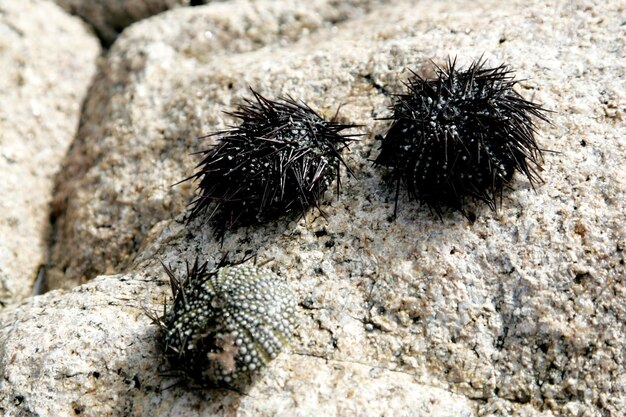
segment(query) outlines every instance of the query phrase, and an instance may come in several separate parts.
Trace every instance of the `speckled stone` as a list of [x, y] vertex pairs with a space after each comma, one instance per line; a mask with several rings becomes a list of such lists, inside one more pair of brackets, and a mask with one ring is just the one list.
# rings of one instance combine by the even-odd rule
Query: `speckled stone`
[[[207, 45], [222, 45], [190, 23], [189, 10], [176, 10], [133, 26], [116, 42], [87, 110], [79, 140], [65, 178], [81, 177], [64, 188], [68, 209], [64, 213], [64, 243], [55, 248], [73, 260], [66, 276], [83, 276], [76, 267], [87, 263], [92, 270], [135, 270], [121, 275], [99, 278], [66, 294], [51, 292], [0, 314], [0, 368], [5, 376], [0, 392], [6, 412], [71, 415], [73, 403], [88, 415], [312, 415], [418, 415], [567, 417], [621, 415], [626, 408], [624, 248], [626, 244], [624, 111], [625, 93], [619, 81], [625, 72], [623, 11], [616, 2], [582, 1], [548, 4], [539, 0], [503, 2], [482, 0], [465, 9], [450, 1], [400, 4], [374, 8], [372, 14], [303, 36], [301, 40], [266, 30], [250, 30], [263, 38], [289, 38], [259, 47], [248, 38], [218, 50]], [[401, 91], [409, 69], [428, 75], [431, 58], [440, 65], [452, 54], [463, 67], [483, 54], [490, 65], [510, 64], [522, 81], [516, 91], [554, 111], [552, 125], [539, 124], [538, 143], [548, 150], [541, 175], [547, 181], [533, 189], [525, 178], [516, 176], [497, 213], [479, 204], [468, 205], [475, 218], [445, 212], [440, 219], [426, 207], [401, 197], [397, 220], [391, 221], [394, 193], [371, 163], [380, 150], [374, 135], [385, 132], [389, 124], [373, 118], [387, 116], [393, 93]], [[198, 159], [186, 154], [208, 145], [192, 138], [225, 127], [234, 120], [221, 112], [247, 96], [249, 85], [265, 95], [288, 94], [331, 116], [342, 103], [341, 116], [360, 125], [365, 136], [351, 147], [345, 161], [355, 173], [337, 199], [330, 193], [322, 205], [326, 218], [314, 211], [299, 221], [277, 221], [241, 230], [220, 242], [204, 223], [183, 224], [184, 204], [193, 197], [193, 187], [169, 187], [191, 173]], [[298, 325], [290, 348], [269, 365], [266, 373], [246, 394], [209, 390], [163, 389], [177, 382], [158, 374], [159, 359], [155, 331], [142, 309], [159, 310], [168, 296], [167, 283], [141, 277], [158, 275], [160, 260], [178, 270], [198, 254], [216, 263], [225, 251], [236, 257], [251, 254], [292, 285], [298, 305]]]
[[188, 6], [193, 3], [201, 4], [211, 1], [171, 0], [100, 0], [96, 1], [90, 0], [55, 0], [57, 4], [63, 8], [68, 12], [79, 16], [91, 25], [104, 44], [108, 45], [112, 43], [123, 30], [129, 25], [140, 20], [162, 12], [171, 8], [183, 6]]
[[40, 268], [46, 263], [50, 211], [49, 206], [52, 196], [53, 178], [75, 134], [82, 101], [95, 70], [99, 47], [97, 41], [77, 18], [68, 15], [51, 2], [34, 0], [14, 1], [0, 1], [0, 194], [0, 307], [22, 299], [31, 293]]
[[269, 364], [261, 379], [244, 391], [191, 388], [175, 377], [170, 377], [162, 362], [162, 353], [157, 343], [158, 326], [153, 326], [143, 309], [159, 309], [170, 290], [167, 280], [136, 274], [126, 274], [99, 278], [68, 293], [56, 291], [31, 299], [0, 313], [0, 371], [3, 377], [0, 386], [0, 411], [6, 415], [75, 416], [173, 417], [210, 416], [305, 416], [314, 415], [335, 416], [380, 416], [473, 417], [475, 408], [471, 400], [438, 387], [419, 384], [412, 375], [382, 366], [316, 357], [302, 350], [286, 351]]
[[[219, 66], [222, 58], [256, 50], [276, 50], [336, 22], [350, 20], [379, 2], [375, 0], [314, 0], [303, 6], [300, 0], [278, 1], [269, 0], [257, 1], [240, 0], [210, 4], [202, 7], [180, 8], [138, 23], [128, 28], [111, 49], [86, 101], [77, 138], [64, 164], [63, 175], [58, 178], [55, 202], [57, 220], [51, 257], [52, 269], [48, 272], [47, 288], [70, 287], [98, 275], [120, 271], [139, 250], [146, 234], [155, 223], [181, 212], [187, 204], [192, 187], [190, 182], [174, 188], [170, 186], [193, 173], [184, 167], [192, 167], [197, 162], [189, 153], [205, 148], [210, 142], [198, 142], [196, 137], [226, 126], [214, 124], [231, 103], [230, 93], [242, 94], [249, 87], [243, 79], [236, 86], [228, 80], [209, 96], [204, 95], [211, 81], [197, 78], [197, 69]], [[197, 84], [183, 96], [177, 86], [190, 74]], [[118, 180], [122, 178], [132, 179], [130, 187]], [[91, 248], [81, 253], [68, 248]], [[170, 77], [176, 73], [182, 77], [175, 81]], [[215, 100], [220, 95], [229, 101]]]

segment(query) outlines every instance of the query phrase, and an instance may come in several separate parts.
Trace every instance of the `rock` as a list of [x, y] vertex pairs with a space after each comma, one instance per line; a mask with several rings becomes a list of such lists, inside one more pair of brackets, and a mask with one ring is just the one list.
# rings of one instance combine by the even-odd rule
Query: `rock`
[[[53, 286], [68, 286], [101, 270], [125, 274], [100, 278], [65, 294], [53, 292], [0, 314], [0, 366], [7, 382], [0, 388], [6, 413], [72, 413], [70, 404], [94, 404], [92, 414], [258, 414], [308, 415], [321, 406], [331, 415], [386, 412], [390, 415], [414, 415], [429, 403], [431, 413], [486, 416], [587, 416], [621, 415], [626, 408], [624, 248], [626, 244], [623, 121], [625, 91], [615, 82], [624, 75], [622, 23], [617, 3], [576, 1], [558, 8], [537, 0], [500, 3], [484, 0], [462, 10], [450, 2], [400, 3], [376, 7], [366, 16], [281, 42], [278, 30], [248, 30], [270, 41], [252, 41], [252, 34], [229, 44], [227, 36], [206, 24], [210, 39], [187, 41], [195, 30], [190, 16], [216, 9], [211, 7], [173, 11], [131, 27], [114, 46], [85, 111], [78, 142], [67, 163], [61, 187], [60, 224], [54, 258], [59, 271]], [[401, 193], [397, 219], [392, 219], [395, 189], [384, 182], [384, 172], [369, 163], [379, 152], [375, 137], [389, 126], [380, 120], [410, 69], [428, 75], [431, 60], [442, 65], [451, 54], [464, 66], [482, 55], [494, 66], [505, 61], [518, 71], [520, 94], [553, 110], [552, 125], [540, 123], [538, 141], [546, 150], [542, 184], [533, 190], [519, 174], [497, 213], [478, 203], [471, 204], [472, 217], [449, 212], [440, 217]], [[184, 204], [193, 197], [193, 184], [169, 185], [191, 174], [197, 159], [187, 154], [213, 143], [192, 138], [225, 127], [234, 120], [223, 113], [249, 95], [249, 85], [268, 97], [290, 94], [330, 118], [341, 103], [340, 119], [361, 124], [364, 135], [344, 156], [355, 177], [344, 175], [344, 190], [322, 202], [325, 218], [314, 210], [302, 219], [285, 219], [227, 234], [222, 243], [201, 219], [184, 225]], [[163, 389], [175, 382], [155, 372], [154, 328], [141, 310], [162, 307], [165, 290], [159, 259], [179, 272], [198, 255], [216, 264], [226, 252], [235, 260], [251, 254], [292, 284], [299, 308], [299, 323], [290, 352], [279, 357], [243, 400], [234, 394], [178, 387]], [[43, 389], [31, 389], [32, 375], [40, 375]], [[221, 14], [237, 21], [243, 15], [232, 10]]]
[[68, 12], [81, 17], [92, 26], [105, 45], [110, 45], [123, 30], [127, 26], [137, 21], [159, 13], [174, 7], [193, 5], [200, 5], [208, 1], [172, 0], [137, 0], [121, 2], [117, 0], [92, 1], [88, 0], [56, 0], [57, 3]]
[[[175, 74], [197, 77], [197, 69], [218, 66], [227, 55], [257, 50], [265, 45], [274, 49], [337, 21], [348, 19], [370, 6], [368, 0], [345, 1], [315, 0], [303, 8], [298, 0], [276, 2], [271, 0], [216, 3], [203, 7], [178, 9], [131, 26], [111, 49], [86, 103], [76, 142], [68, 156], [63, 171], [57, 182], [55, 244], [52, 250], [53, 270], [48, 273], [48, 288], [70, 287], [100, 274], [119, 272], [138, 250], [145, 235], [155, 223], [183, 210], [190, 194], [190, 184], [170, 187], [186, 176], [196, 160], [189, 154], [198, 147], [197, 137], [212, 130], [229, 103], [206, 108], [205, 100], [217, 97], [218, 90], [204, 97], [204, 80], [187, 96], [181, 96], [176, 86], [185, 80], [171, 78]], [[236, 86], [240, 94], [249, 87], [241, 79]], [[225, 83], [219, 91], [229, 91]]]
[[53, 3], [46, 1], [0, 1], [0, 4], [0, 122], [0, 196], [0, 306], [22, 299], [32, 292], [32, 287], [39, 270], [46, 263], [50, 213], [49, 206], [52, 195], [53, 177], [74, 136], [83, 99], [95, 70], [99, 47], [97, 40], [90, 35], [76, 18], [67, 15]]
[[372, 416], [414, 415], [440, 417], [474, 416], [474, 406], [470, 400], [442, 389], [418, 384], [411, 375], [371, 365], [323, 359], [294, 351], [281, 354], [270, 366], [259, 381], [244, 394], [220, 389], [208, 390], [190, 389], [175, 378], [163, 376], [162, 352], [157, 349], [155, 329], [143, 310], [159, 308], [159, 301], [168, 285], [166, 281], [136, 274], [130, 275], [101, 277], [68, 293], [54, 291], [39, 297], [34, 297], [17, 307], [3, 310], [0, 328], [0, 369], [4, 380], [0, 387], [0, 411], [7, 415], [86, 416], [190, 416], [236, 415], [247, 416], [272, 415], [281, 416], [308, 415], [343, 416], [349, 415]]
[[[212, 2], [209, 0], [134, 0], [130, 1], [108, 0], [93, 1], [87, 0], [54, 0], [62, 7], [70, 13], [78, 15], [92, 26], [102, 41], [104, 45], [111, 45], [125, 28], [133, 23], [173, 8], [184, 6], [198, 6]], [[232, 1], [233, 5], [212, 5], [214, 10], [222, 10], [228, 14], [237, 13], [245, 9], [261, 16], [271, 14], [272, 10], [286, 10], [284, 17], [293, 22], [275, 22], [280, 26], [298, 31], [298, 26], [320, 23], [319, 19], [334, 23], [342, 21], [353, 15], [361, 13], [361, 6], [377, 2], [384, 2], [384, 0], [316, 0], [308, 2], [304, 5], [290, 0], [281, 2], [285, 5], [273, 5], [267, 1], [256, 2], [247, 0]], [[199, 37], [204, 36], [206, 30], [197, 24], [193, 28], [199, 30]], [[241, 29], [256, 31], [263, 26], [256, 26]], [[220, 21], [228, 23], [228, 16], [224, 16]], [[264, 34], [257, 33], [257, 37], [262, 38]], [[306, 22], [310, 17], [314, 21]], [[297, 22], [301, 18], [305, 22]], [[232, 34], [226, 37], [232, 38]]]

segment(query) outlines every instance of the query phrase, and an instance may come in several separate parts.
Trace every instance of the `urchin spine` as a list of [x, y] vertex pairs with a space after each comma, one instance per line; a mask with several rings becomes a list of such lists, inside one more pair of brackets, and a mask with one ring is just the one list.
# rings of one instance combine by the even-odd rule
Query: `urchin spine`
[[345, 165], [341, 152], [356, 135], [347, 135], [340, 132], [354, 126], [337, 122], [336, 117], [328, 122], [308, 106], [289, 97], [273, 101], [252, 90], [253, 98], [249, 99], [234, 112], [228, 113], [241, 121], [239, 125], [213, 134], [218, 140], [214, 147], [200, 152], [203, 156], [196, 173], [188, 179], [198, 179], [197, 197], [191, 203], [190, 220], [208, 212], [208, 219], [215, 219], [223, 229], [232, 229], [238, 226], [262, 222], [291, 213], [303, 213], [312, 206], [317, 206], [321, 197], [332, 181], [336, 179], [338, 190], [340, 180], [339, 171], [340, 165]]
[[526, 100], [512, 89], [516, 83], [511, 69], [504, 65], [493, 68], [485, 68], [485, 61], [476, 61], [465, 71], [457, 70], [455, 61], [450, 60], [446, 68], [436, 67], [436, 78], [426, 80], [414, 73], [406, 84], [407, 92], [398, 95], [392, 107], [391, 126], [382, 141], [381, 151], [374, 163], [391, 168], [392, 179], [396, 184], [396, 206], [401, 182], [405, 184], [410, 198], [420, 199], [441, 214], [441, 206], [448, 206], [464, 212], [466, 197], [470, 196], [483, 201], [496, 210], [503, 188], [508, 187], [515, 170], [527, 176], [531, 185], [542, 180], [538, 174], [541, 151], [534, 137], [536, 129], [533, 117], [547, 121], [544, 110], [540, 105]]

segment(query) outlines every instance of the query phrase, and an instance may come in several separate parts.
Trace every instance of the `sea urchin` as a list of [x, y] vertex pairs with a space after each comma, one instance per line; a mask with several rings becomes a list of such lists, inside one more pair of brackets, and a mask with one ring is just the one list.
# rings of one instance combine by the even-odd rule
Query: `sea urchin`
[[336, 115], [331, 121], [327, 121], [305, 104], [297, 102], [290, 97], [272, 101], [251, 90], [255, 99], [248, 99], [235, 111], [229, 114], [241, 120], [240, 125], [209, 135], [218, 137], [218, 143], [210, 149], [200, 152], [204, 157], [198, 166], [197, 172], [188, 179], [199, 179], [197, 196], [192, 203], [190, 220], [210, 209], [209, 219], [216, 216], [223, 229], [231, 229], [237, 226], [261, 222], [290, 213], [303, 213], [310, 207], [317, 204], [322, 195], [333, 180], [337, 179], [337, 190], [340, 185], [339, 170], [340, 164], [344, 164], [341, 153], [354, 135], [339, 134], [344, 130], [355, 126], [336, 122]]
[[391, 168], [391, 177], [396, 185], [396, 208], [400, 182], [405, 184], [410, 198], [418, 198], [439, 213], [444, 205], [464, 212], [465, 198], [470, 196], [485, 202], [495, 211], [504, 186], [508, 186], [515, 171], [519, 171], [527, 177], [532, 185], [541, 180], [538, 174], [541, 151], [534, 137], [536, 128], [532, 116], [548, 121], [540, 105], [526, 100], [512, 89], [516, 83], [511, 69], [504, 65], [493, 68], [485, 68], [485, 61], [477, 60], [465, 72], [456, 68], [455, 61], [450, 60], [446, 68], [436, 67], [436, 78], [426, 80], [414, 73], [406, 84], [408, 91], [397, 96], [392, 108], [392, 124], [382, 141], [381, 151], [374, 163]]
[[192, 268], [187, 270], [187, 278], [180, 280], [166, 267], [166, 271], [169, 276], [174, 298], [173, 303], [161, 317], [149, 315], [161, 330], [160, 335], [162, 347], [174, 373], [180, 372], [201, 386], [242, 388], [251, 382], [253, 378], [270, 360], [275, 358], [292, 336], [294, 328], [295, 299], [286, 282], [267, 269], [261, 268], [248, 264], [221, 267], [215, 270], [209, 270], [206, 263], [199, 265], [197, 259]]

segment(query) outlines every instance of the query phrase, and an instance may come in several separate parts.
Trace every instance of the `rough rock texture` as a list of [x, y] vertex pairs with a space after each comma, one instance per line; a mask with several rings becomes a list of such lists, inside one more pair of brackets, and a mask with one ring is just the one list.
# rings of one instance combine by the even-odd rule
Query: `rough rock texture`
[[[92, 26], [105, 45], [111, 45], [125, 28], [135, 22], [170, 9], [182, 6], [198, 6], [211, 2], [211, 0], [97, 0], [54, 0], [62, 7], [69, 12], [80, 16]], [[288, 22], [275, 22], [279, 26], [292, 26], [291, 29], [298, 30], [299, 24], [289, 21], [303, 19], [306, 26], [307, 20], [312, 19], [309, 24], [321, 23], [320, 19], [333, 23], [339, 22], [355, 14], [359, 14], [362, 6], [377, 2], [385, 3], [385, 0], [315, 0], [304, 3], [290, 0], [275, 2], [284, 4], [272, 5], [272, 1], [260, 0], [250, 0], [242, 1], [232, 1], [235, 5], [215, 5], [216, 10], [222, 10], [225, 14], [220, 21], [228, 22], [228, 14], [238, 14], [243, 9], [247, 9], [260, 17], [269, 15], [274, 10], [280, 9], [287, 10], [283, 17], [287, 18]], [[254, 24], [248, 27], [239, 27], [239, 29], [256, 31], [260, 29], [269, 29]], [[200, 32], [200, 36], [204, 35], [206, 28], [197, 24], [192, 27]], [[255, 34], [260, 38], [266, 35], [260, 34]], [[227, 34], [227, 38], [232, 38], [232, 34]], [[175, 27], [183, 22], [179, 20]]]
[[67, 15], [53, 3], [45, 1], [18, 1], [2, 0], [0, 4], [0, 113], [0, 249], [0, 306], [23, 298], [30, 293], [39, 269], [46, 262], [47, 250], [46, 243], [54, 175], [75, 134], [82, 101], [95, 70], [99, 47], [96, 39], [90, 35], [78, 19]]
[[244, 394], [223, 390], [194, 390], [178, 383], [176, 379], [161, 376], [158, 368], [161, 353], [156, 346], [155, 330], [142, 308], [156, 308], [159, 302], [157, 294], [162, 294], [168, 286], [167, 281], [133, 274], [122, 276], [102, 277], [69, 293], [52, 292], [40, 297], [35, 297], [16, 308], [5, 309], [0, 329], [0, 414], [44, 416], [173, 416], [347, 416], [351, 415], [384, 416], [414, 415], [440, 417], [467, 417], [475, 415], [473, 404], [467, 399], [439, 388], [421, 385], [410, 375], [388, 369], [357, 363], [324, 359], [295, 351], [281, 354], [264, 373], [263, 377]]
[[105, 45], [111, 44], [123, 30], [127, 26], [137, 21], [159, 13], [174, 7], [193, 5], [199, 5], [209, 1], [177, 0], [127, 0], [123, 1], [117, 0], [56, 0], [54, 1], [70, 13], [78, 15], [92, 26]]
[[[371, 6], [367, 0], [341, 1], [341, 7], [328, 0], [316, 0], [303, 7], [299, 0], [281, 1], [246, 1], [213, 4], [203, 7], [178, 9], [131, 26], [112, 48], [86, 103], [78, 135], [57, 183], [56, 212], [58, 219], [52, 256], [53, 269], [48, 275], [49, 288], [69, 287], [100, 274], [120, 271], [137, 250], [145, 235], [157, 221], [170, 218], [186, 206], [191, 189], [189, 184], [169, 187], [189, 174], [185, 167], [193, 167], [195, 159], [188, 155], [198, 147], [196, 137], [213, 129], [232, 100], [247, 90], [246, 80], [233, 80], [233, 91], [228, 88], [230, 80], [212, 92], [210, 87], [216, 80], [198, 78], [199, 73], [210, 75], [211, 69], [220, 67], [223, 59], [270, 45], [265, 54], [333, 22], [344, 20]], [[197, 84], [190, 90], [180, 90], [178, 85], [187, 84], [191, 76]], [[85, 251], [67, 250], [76, 247], [91, 248]]]
[[[228, 42], [229, 27], [196, 30], [193, 15], [200, 21], [215, 8], [180, 9], [135, 25], [115, 44], [86, 108], [78, 143], [69, 157], [62, 188], [56, 261], [60, 267], [50, 283], [62, 287], [101, 271], [126, 271], [125, 275], [103, 277], [65, 294], [53, 292], [0, 314], [1, 405], [9, 413], [73, 415], [75, 404], [83, 415], [138, 415], [168, 413], [179, 415], [312, 415], [321, 405], [328, 415], [376, 415], [561, 416], [622, 416], [626, 410], [625, 319], [626, 175], [624, 171], [624, 41], [623, 8], [617, 3], [577, 1], [548, 5], [539, 0], [504, 2], [484, 0], [460, 10], [455, 2], [413, 2], [377, 8], [369, 15], [302, 37], [281, 31], [274, 14], [258, 14], [257, 26], [242, 33], [259, 33]], [[441, 219], [402, 194], [397, 219], [392, 221], [394, 189], [384, 182], [384, 173], [369, 163], [378, 153], [375, 137], [389, 125], [373, 118], [387, 115], [392, 93], [400, 90], [408, 68], [427, 74], [431, 59], [441, 64], [450, 54], [466, 65], [483, 54], [492, 65], [506, 62], [518, 70], [520, 94], [554, 110], [552, 125], [540, 124], [540, 143], [548, 150], [542, 174], [546, 182], [534, 190], [519, 176], [496, 214], [475, 203], [469, 220], [457, 213], [444, 213]], [[187, 153], [208, 146], [212, 141], [196, 142], [193, 137], [224, 127], [233, 120], [222, 113], [249, 94], [249, 85], [268, 97], [289, 94], [330, 116], [341, 103], [343, 119], [360, 124], [365, 135], [345, 156], [355, 175], [336, 199], [329, 192], [325, 218], [314, 212], [299, 221], [285, 219], [227, 234], [222, 244], [200, 219], [185, 227], [183, 204], [192, 197], [192, 184], [170, 188], [170, 184], [190, 174], [197, 159]], [[235, 259], [251, 253], [292, 284], [298, 301], [300, 318], [290, 353], [280, 356], [245, 397], [221, 391], [193, 391], [180, 386], [164, 391], [173, 381], [157, 374], [153, 331], [141, 308], [159, 309], [166, 294], [159, 259], [179, 271], [198, 254], [216, 263], [226, 251]], [[230, 20], [242, 21], [246, 8], [225, 5]], [[43, 388], [32, 388], [33, 377]]]

